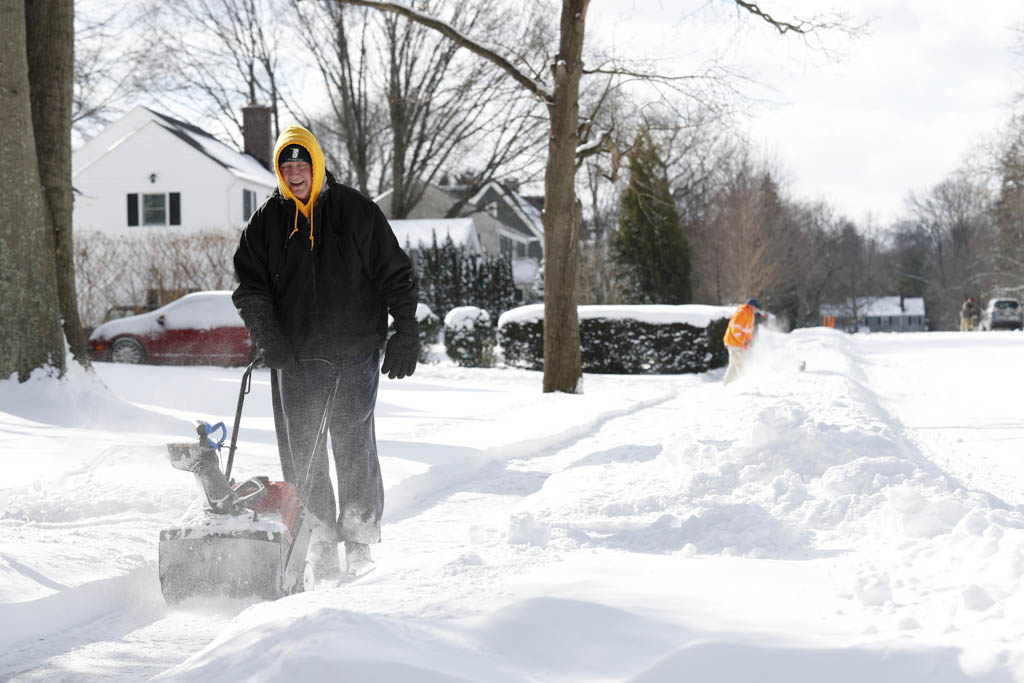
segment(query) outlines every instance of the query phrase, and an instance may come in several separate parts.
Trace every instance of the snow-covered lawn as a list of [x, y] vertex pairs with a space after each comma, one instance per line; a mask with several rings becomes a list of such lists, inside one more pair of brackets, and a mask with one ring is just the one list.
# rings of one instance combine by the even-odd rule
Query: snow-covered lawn
[[[586, 376], [583, 396], [542, 395], [539, 372], [421, 365], [412, 379], [381, 382], [377, 428], [387, 493], [383, 544], [373, 548], [378, 569], [357, 581], [272, 602], [194, 601], [174, 610], [164, 607], [155, 570], [158, 531], [180, 517], [196, 493], [190, 476], [168, 465], [164, 443], [190, 438], [192, 419], [231, 422], [241, 369], [96, 365], [98, 380], [76, 369], [68, 380], [0, 381], [0, 676], [18, 681], [505, 681], [764, 682], [823, 681], [1024, 681], [1024, 423], [1021, 419], [1024, 333], [849, 335], [818, 328], [785, 335], [763, 332], [749, 376], [723, 389], [720, 370], [703, 375], [647, 377]], [[245, 411], [234, 473], [278, 475], [267, 371], [257, 371]]]

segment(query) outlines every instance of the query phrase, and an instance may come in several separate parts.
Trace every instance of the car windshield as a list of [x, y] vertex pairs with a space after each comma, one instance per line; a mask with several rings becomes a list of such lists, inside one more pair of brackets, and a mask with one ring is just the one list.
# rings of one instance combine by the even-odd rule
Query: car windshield
[[1014, 310], [1018, 309], [1019, 305], [1018, 301], [1014, 300], [1002, 300], [995, 302], [994, 309], [1005, 310]]

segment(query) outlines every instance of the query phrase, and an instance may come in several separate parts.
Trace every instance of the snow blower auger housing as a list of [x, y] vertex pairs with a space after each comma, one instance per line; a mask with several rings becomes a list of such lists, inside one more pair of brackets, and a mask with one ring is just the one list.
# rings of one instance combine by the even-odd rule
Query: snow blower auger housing
[[[236, 485], [229, 479], [244, 397], [249, 391], [254, 364], [250, 364], [244, 374], [239, 397], [226, 471], [221, 472], [219, 450], [227, 434], [222, 422], [212, 427], [204, 422], [197, 422], [198, 441], [167, 444], [168, 453], [172, 467], [193, 473], [202, 492], [177, 525], [161, 530], [159, 545], [159, 576], [162, 593], [168, 605], [199, 596], [257, 597], [263, 599], [275, 599], [304, 590], [303, 577], [312, 524], [304, 524], [305, 510], [296, 487], [288, 481], [270, 481], [268, 477], [254, 477]], [[216, 442], [210, 437], [220, 430], [220, 440]]]

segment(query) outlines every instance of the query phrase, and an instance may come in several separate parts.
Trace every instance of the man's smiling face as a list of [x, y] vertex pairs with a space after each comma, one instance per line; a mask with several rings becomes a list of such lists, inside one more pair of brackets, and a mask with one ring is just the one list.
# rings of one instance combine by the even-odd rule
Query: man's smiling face
[[280, 164], [280, 171], [281, 175], [291, 192], [300, 201], [304, 203], [308, 201], [311, 194], [312, 186], [312, 165], [304, 161], [288, 161]]

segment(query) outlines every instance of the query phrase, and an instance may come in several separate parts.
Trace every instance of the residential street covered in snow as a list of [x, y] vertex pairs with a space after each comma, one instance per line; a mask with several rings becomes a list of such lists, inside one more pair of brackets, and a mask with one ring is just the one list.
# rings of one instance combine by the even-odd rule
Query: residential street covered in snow
[[[1020, 415], [1024, 334], [1012, 332], [854, 335], [817, 327], [788, 334], [762, 333], [747, 376], [725, 389], [721, 369], [699, 376], [585, 376], [584, 395], [542, 394], [539, 372], [422, 364], [411, 379], [381, 382], [376, 423], [387, 495], [382, 544], [373, 548], [377, 569], [359, 580], [270, 602], [193, 600], [172, 609], [163, 604], [156, 569], [158, 533], [178, 519], [197, 493], [190, 475], [170, 468], [164, 443], [189, 439], [194, 419], [231, 422], [242, 369], [97, 364], [96, 379], [76, 369], [67, 380], [0, 381], [0, 677], [16, 681], [620, 681], [669, 683], [679, 681], [1024, 681], [1024, 423]], [[279, 475], [266, 370], [259, 370], [246, 403], [235, 467], [238, 476]]]

